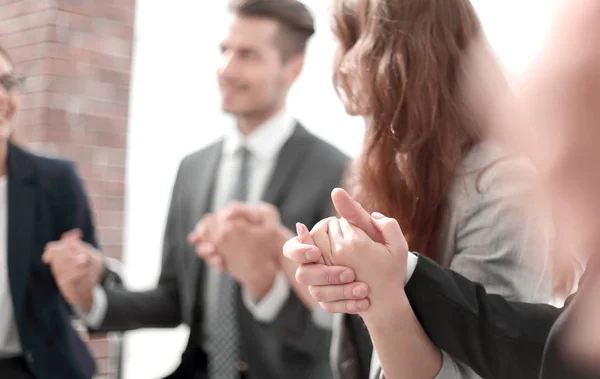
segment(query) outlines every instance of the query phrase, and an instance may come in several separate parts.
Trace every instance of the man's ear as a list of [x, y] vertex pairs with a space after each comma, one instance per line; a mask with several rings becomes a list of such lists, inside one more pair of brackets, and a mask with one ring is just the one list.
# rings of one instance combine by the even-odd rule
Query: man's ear
[[288, 59], [286, 66], [286, 80], [289, 87], [296, 81], [302, 72], [304, 65], [304, 54], [298, 54]]

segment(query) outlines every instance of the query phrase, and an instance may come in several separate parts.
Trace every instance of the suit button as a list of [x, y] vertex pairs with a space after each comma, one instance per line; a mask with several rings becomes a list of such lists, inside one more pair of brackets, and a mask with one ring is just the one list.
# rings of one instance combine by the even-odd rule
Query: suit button
[[238, 368], [240, 372], [248, 372], [249, 368], [248, 364], [247, 363], [243, 361], [239, 361], [238, 364]]
[[34, 363], [34, 359], [33, 355], [30, 351], [26, 351], [24, 356], [26, 361], [28, 364], [32, 364]]

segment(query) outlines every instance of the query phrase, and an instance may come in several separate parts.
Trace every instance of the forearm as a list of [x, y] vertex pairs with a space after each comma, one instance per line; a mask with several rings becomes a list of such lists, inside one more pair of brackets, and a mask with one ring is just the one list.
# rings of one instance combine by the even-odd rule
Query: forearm
[[179, 304], [179, 297], [176, 288], [165, 285], [159, 285], [156, 289], [148, 291], [138, 292], [127, 291], [123, 289], [106, 289], [107, 301], [107, 306], [106, 315], [98, 331], [124, 331], [142, 328], [159, 327], [175, 327], [181, 323], [181, 312]]
[[380, 311], [366, 312], [363, 317], [372, 339], [376, 351], [381, 362], [386, 379], [417, 378], [435, 378], [442, 365], [442, 355], [440, 351], [430, 340], [422, 328], [402, 290], [395, 295], [390, 296], [386, 304], [385, 313]]

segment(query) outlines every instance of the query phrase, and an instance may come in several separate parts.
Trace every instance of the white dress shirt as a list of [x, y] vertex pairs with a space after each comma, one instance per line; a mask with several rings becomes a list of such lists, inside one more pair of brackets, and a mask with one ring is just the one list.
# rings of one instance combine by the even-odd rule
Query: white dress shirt
[[[238, 174], [241, 161], [236, 153], [241, 146], [245, 146], [251, 152], [248, 197], [248, 203], [253, 204], [260, 202], [275, 168], [279, 154], [283, 146], [294, 132], [296, 122], [286, 111], [282, 111], [259, 127], [252, 133], [247, 136], [242, 135], [236, 127], [232, 126], [225, 137], [222, 155], [216, 179], [213, 203], [213, 209], [221, 209], [226, 206], [231, 192]], [[288, 299], [290, 292], [290, 286], [283, 273], [278, 273], [271, 289], [260, 301], [256, 301], [246, 289], [242, 291], [243, 303], [258, 321], [265, 322], [270, 322], [274, 320]], [[86, 314], [77, 309], [79, 315], [89, 327], [96, 328], [100, 326], [104, 320], [107, 308], [107, 300], [105, 291], [100, 285], [94, 289], [93, 295], [94, 299], [92, 309]], [[209, 268], [207, 277], [204, 284], [205, 298], [209, 302], [217, 292], [219, 281], [219, 275]], [[313, 312], [313, 321], [321, 327], [331, 328], [331, 315], [317, 307]], [[208, 327], [208, 317], [205, 317], [203, 328]]]
[[7, 179], [6, 175], [0, 178], [0, 358], [15, 356], [19, 355], [21, 351], [20, 341], [15, 320], [8, 274], [8, 224], [7, 219], [8, 215], [7, 208], [8, 202]]

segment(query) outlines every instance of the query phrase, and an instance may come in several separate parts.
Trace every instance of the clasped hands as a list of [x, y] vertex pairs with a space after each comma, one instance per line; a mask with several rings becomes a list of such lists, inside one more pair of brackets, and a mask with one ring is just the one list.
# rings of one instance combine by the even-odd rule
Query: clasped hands
[[342, 313], [359, 314], [365, 319], [385, 315], [387, 306], [390, 302], [403, 298], [408, 248], [407, 243], [396, 220], [377, 213], [370, 214], [343, 190], [337, 189], [332, 192], [332, 199], [340, 218], [331, 218], [320, 221], [310, 232], [303, 224], [298, 224], [298, 236], [290, 239], [284, 246], [283, 253], [289, 259], [299, 265], [296, 274], [296, 280], [300, 283], [308, 286], [311, 294], [324, 310], [331, 313]]
[[208, 265], [220, 272], [226, 272], [248, 289], [255, 299], [259, 300], [270, 290], [280, 265], [282, 245], [291, 237], [291, 232], [281, 225], [278, 211], [274, 206], [264, 203], [253, 205], [233, 202], [221, 211], [207, 214], [199, 221], [195, 228], [188, 236], [188, 242], [194, 246], [197, 255]]

